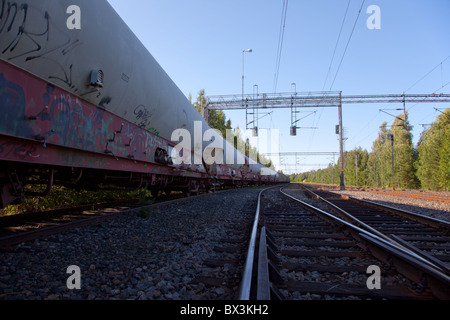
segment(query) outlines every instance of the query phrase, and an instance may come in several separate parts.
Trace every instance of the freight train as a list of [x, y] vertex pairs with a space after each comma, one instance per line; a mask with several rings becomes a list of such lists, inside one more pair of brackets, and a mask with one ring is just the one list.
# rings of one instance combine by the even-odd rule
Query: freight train
[[[23, 201], [26, 195], [46, 196], [54, 185], [62, 185], [71, 188], [93, 190], [112, 185], [122, 188], [147, 188], [153, 192], [175, 190], [193, 193], [228, 185], [233, 186], [287, 182], [287, 177], [251, 160], [248, 156], [237, 150], [226, 139], [209, 134], [211, 128], [106, 0], [16, 0], [0, 0], [0, 208]], [[187, 144], [178, 143], [184, 138], [176, 132], [187, 132], [204, 138]], [[41, 191], [35, 192], [26, 191], [29, 184], [39, 184]], [[232, 159], [232, 161], [217, 161], [217, 159]]]

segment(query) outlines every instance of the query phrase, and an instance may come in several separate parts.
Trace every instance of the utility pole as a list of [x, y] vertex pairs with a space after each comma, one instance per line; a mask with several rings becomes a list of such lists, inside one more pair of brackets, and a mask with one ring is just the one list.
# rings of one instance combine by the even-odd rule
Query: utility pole
[[334, 173], [335, 159], [333, 154], [332, 165], [332, 185], [334, 185]]
[[388, 134], [387, 139], [391, 142], [392, 158], [392, 190], [395, 190], [395, 179], [394, 162], [394, 135], [392, 134]]
[[356, 186], [359, 186], [358, 179], [358, 154], [356, 154], [355, 165], [356, 163]]
[[403, 91], [403, 108], [404, 118], [403, 125], [405, 129], [406, 130], [407, 130], [406, 123], [407, 119], [406, 118], [406, 103], [405, 94]]
[[340, 190], [345, 190], [344, 177], [344, 161], [343, 140], [343, 135], [342, 106], [342, 92], [340, 92], [339, 95], [338, 115], [339, 119], [339, 134], [340, 164]]
[[203, 117], [208, 124], [209, 122], [209, 109], [206, 108], [204, 104], [204, 100], [202, 99], [201, 98], [200, 105], [201, 103], [201, 108]]

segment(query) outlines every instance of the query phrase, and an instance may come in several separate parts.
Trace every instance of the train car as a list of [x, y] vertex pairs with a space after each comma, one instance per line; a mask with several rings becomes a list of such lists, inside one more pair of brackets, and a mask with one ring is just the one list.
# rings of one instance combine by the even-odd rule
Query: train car
[[[213, 189], [222, 185], [244, 185], [250, 183], [275, 182], [283, 179], [275, 172], [260, 165], [250, 163], [249, 159], [221, 137], [212, 135], [210, 127], [148, 51], [113, 9], [106, 0], [69, 0], [47, 1], [18, 0], [14, 1], [0, 1], [0, 207], [23, 201], [27, 184], [44, 184], [43, 191], [31, 194], [45, 196], [55, 183], [74, 188], [95, 190], [104, 185], [116, 185], [126, 188], [147, 188], [153, 191], [164, 190], [183, 190], [187, 192], [197, 192], [201, 189]], [[209, 161], [205, 155], [214, 155], [214, 161], [221, 155], [223, 159], [235, 159], [230, 162]], [[186, 132], [195, 138], [183, 145], [180, 137]]]

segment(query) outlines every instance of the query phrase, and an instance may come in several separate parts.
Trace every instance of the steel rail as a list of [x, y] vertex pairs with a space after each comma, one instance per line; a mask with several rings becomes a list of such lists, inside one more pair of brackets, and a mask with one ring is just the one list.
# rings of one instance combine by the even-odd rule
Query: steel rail
[[[396, 190], [380, 188], [359, 186], [345, 186], [346, 190], [351, 191], [367, 192], [368, 193], [385, 195], [392, 196], [411, 198], [424, 200], [431, 201], [450, 202], [450, 193], [447, 192], [440, 195], [438, 191], [432, 194], [427, 193], [427, 191], [421, 190]], [[316, 187], [324, 187], [328, 191], [339, 190], [339, 185], [328, 184], [312, 183], [302, 183], [302, 185], [306, 185]], [[275, 156], [278, 154], [264, 154], [264, 156]], [[295, 155], [295, 151], [290, 154], [286, 154], [287, 156], [291, 155]], [[299, 153], [299, 156], [308, 154]]]
[[386, 205], [377, 203], [373, 201], [369, 200], [363, 200], [355, 198], [350, 196], [345, 196], [350, 199], [360, 203], [364, 203], [376, 208], [380, 208], [398, 215], [398, 213], [412, 220], [423, 223], [427, 224], [433, 227], [443, 229], [450, 233], [450, 222], [436, 218], [428, 216], [398, 208], [396, 208]]
[[259, 221], [260, 209], [260, 202], [262, 193], [268, 189], [263, 189], [258, 195], [257, 206], [255, 216], [253, 223], [251, 235], [247, 252], [247, 256], [245, 264], [239, 292], [239, 300], [249, 300], [250, 298], [251, 287], [253, 270], [253, 265], [255, 254], [256, 241]]
[[257, 287], [256, 300], [270, 300], [271, 296], [271, 287], [269, 270], [269, 266], [267, 250], [267, 242], [266, 227], [263, 226], [261, 229], [261, 233], [259, 239], [259, 249], [257, 269]]
[[252, 283], [253, 270], [257, 238], [259, 221], [260, 215], [260, 206], [262, 193], [266, 191], [277, 187], [278, 186], [273, 186], [260, 191], [258, 195], [257, 206], [253, 223], [251, 235], [247, 252], [247, 256], [245, 264], [242, 278], [239, 290], [238, 300], [250, 300], [250, 296]]
[[[431, 226], [439, 229], [446, 230], [447, 233], [450, 232], [450, 222], [423, 215], [381, 204], [379, 204], [369, 200], [363, 200], [355, 198], [350, 196], [333, 193], [343, 198], [351, 200], [375, 208], [390, 212], [397, 215], [402, 215], [402, 216], [420, 223], [427, 224]], [[367, 230], [376, 234], [388, 240], [394, 242], [398, 242], [382, 233], [363, 222], [339, 207], [318, 195], [313, 191], [307, 188], [303, 185], [301, 185], [302, 188], [339, 212]]]
[[[340, 213], [351, 222], [355, 223], [362, 228], [377, 235], [382, 238], [403, 249], [408, 251], [415, 256], [419, 256], [432, 264], [442, 272], [446, 274], [450, 274], [450, 269], [439, 260], [436, 259], [401, 240], [400, 238], [393, 235], [387, 235], [377, 230], [363, 222], [339, 207], [323, 198], [301, 184], [302, 189], [303, 188], [329, 206]], [[426, 224], [432, 227], [444, 230], [448, 233], [450, 232], [450, 223], [439, 219], [418, 214], [404, 210], [395, 208], [388, 206], [375, 203], [371, 201], [363, 200], [347, 196], [343, 196], [349, 199], [354, 200], [359, 203], [371, 206], [372, 207], [384, 210], [397, 215], [402, 215], [402, 216], [420, 223]]]
[[[375, 234], [384, 239], [391, 242], [395, 242], [393, 240], [384, 234], [375, 229], [358, 219], [332, 203], [321, 197], [309, 189], [304, 186], [300, 186], [303, 188], [309, 193], [313, 195], [315, 197], [328, 205], [345, 217], [347, 222], [351, 223], [355, 223], [358, 226], [370, 232]], [[396, 244], [400, 246], [400, 244], [396, 243]]]
[[[378, 239], [395, 246], [407, 253], [413, 256], [433, 268], [440, 270], [440, 268], [426, 259], [423, 258], [407, 248], [385, 235], [379, 232], [364, 223], [353, 217], [355, 220], [355, 222], [360, 222], [362, 226], [357, 226], [349, 222], [342, 219], [322, 210], [304, 202], [288, 194], [281, 190], [281, 187], [280, 192], [287, 197], [307, 207], [323, 216], [324, 216], [338, 223], [344, 224], [347, 227], [359, 233], [365, 234], [371, 237]], [[373, 233], [372, 234], [372, 230], [377, 231]], [[351, 217], [351, 215], [347, 214], [348, 215]]]
[[[417, 282], [423, 280], [423, 277], [426, 277], [427, 283], [432, 283], [437, 289], [433, 292], [438, 298], [449, 299], [450, 280], [450, 276], [441, 271], [441, 268], [411, 251], [402, 247], [396, 245], [382, 238], [331, 214], [302, 201], [286, 193], [280, 188], [281, 193], [288, 198], [306, 207], [320, 215], [328, 221], [342, 225], [350, 230], [354, 236], [358, 237], [360, 241], [363, 241], [376, 247], [372, 253], [381, 259], [383, 258], [388, 261], [392, 260], [393, 256], [400, 262], [396, 264], [404, 271], [405, 276]], [[416, 274], [411, 275], [409, 268], [404, 266], [405, 261], [409, 266], [419, 270], [420, 276]], [[386, 257], [386, 251], [388, 252]]]

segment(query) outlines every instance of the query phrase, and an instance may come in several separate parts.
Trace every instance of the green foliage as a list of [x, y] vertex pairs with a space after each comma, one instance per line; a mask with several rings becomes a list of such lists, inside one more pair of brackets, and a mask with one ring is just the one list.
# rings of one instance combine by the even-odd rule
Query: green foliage
[[[439, 115], [431, 127], [423, 132], [417, 148], [413, 147], [411, 129], [406, 114], [396, 118], [389, 129], [386, 121], [382, 124], [377, 138], [373, 143], [371, 152], [358, 148], [344, 153], [345, 185], [352, 185], [392, 188], [393, 181], [396, 188], [439, 190], [450, 190], [450, 108]], [[307, 182], [331, 184], [339, 184], [339, 163], [334, 165], [330, 164], [328, 168], [296, 174], [290, 176], [292, 182]], [[394, 138], [394, 150], [388, 137], [391, 133]], [[356, 179], [356, 156], [358, 160], [358, 183]], [[392, 153], [394, 157], [394, 178], [392, 174]]]
[[[27, 212], [39, 212], [52, 209], [65, 207], [78, 206], [93, 203], [109, 202], [119, 200], [133, 200], [138, 199], [144, 203], [152, 204], [154, 200], [145, 201], [145, 198], [149, 195], [146, 190], [132, 191], [112, 191], [108, 190], [96, 191], [76, 190], [70, 189], [60, 186], [54, 186], [48, 196], [44, 197], [26, 197], [24, 203], [17, 205], [10, 205], [4, 209], [0, 209], [0, 216], [11, 215]], [[39, 190], [38, 186], [33, 186], [33, 191], [37, 191]]]
[[[359, 147], [350, 151], [344, 152], [344, 169], [346, 173], [344, 176], [346, 185], [357, 185], [362, 186], [367, 185], [368, 177], [368, 167], [367, 167], [369, 155], [367, 151]], [[291, 175], [291, 182], [308, 182], [328, 184], [339, 184], [340, 178], [340, 163], [339, 161], [335, 164], [330, 164], [326, 169], [315, 170], [299, 174]], [[356, 183], [356, 178], [358, 175], [358, 183]]]
[[387, 187], [392, 186], [392, 175], [391, 156], [392, 152], [390, 143], [387, 138], [388, 135], [387, 124], [385, 121], [380, 127], [378, 137], [373, 143], [372, 147], [372, 151], [369, 156], [368, 165], [369, 169], [368, 180], [369, 186], [380, 187]]
[[368, 177], [367, 168], [369, 153], [360, 147], [353, 150], [344, 153], [344, 169], [346, 173], [344, 182], [346, 185], [363, 186], [367, 185], [367, 175]]
[[406, 118], [402, 125], [401, 120], [395, 119], [392, 129], [395, 138], [394, 149], [397, 159], [395, 162], [396, 177], [395, 177], [399, 187], [410, 189], [416, 189], [420, 187], [420, 183], [416, 175], [416, 168], [415, 163], [417, 160], [417, 153], [412, 142], [412, 128], [409, 124], [406, 112]]
[[[231, 128], [231, 120], [226, 121], [224, 112], [220, 110], [209, 110], [208, 115], [208, 122], [212, 129], [213, 128], [219, 130], [223, 137], [226, 137], [226, 130]], [[207, 102], [204, 89], [199, 91], [198, 96], [194, 104], [193, 104], [197, 111], [204, 117], [204, 108]], [[192, 98], [190, 96], [190, 101]]]
[[450, 191], [450, 107], [437, 117], [437, 120], [426, 130], [422, 134], [418, 146], [418, 159], [416, 163], [417, 171], [417, 175], [421, 182], [424, 189], [431, 190], [435, 190]]

